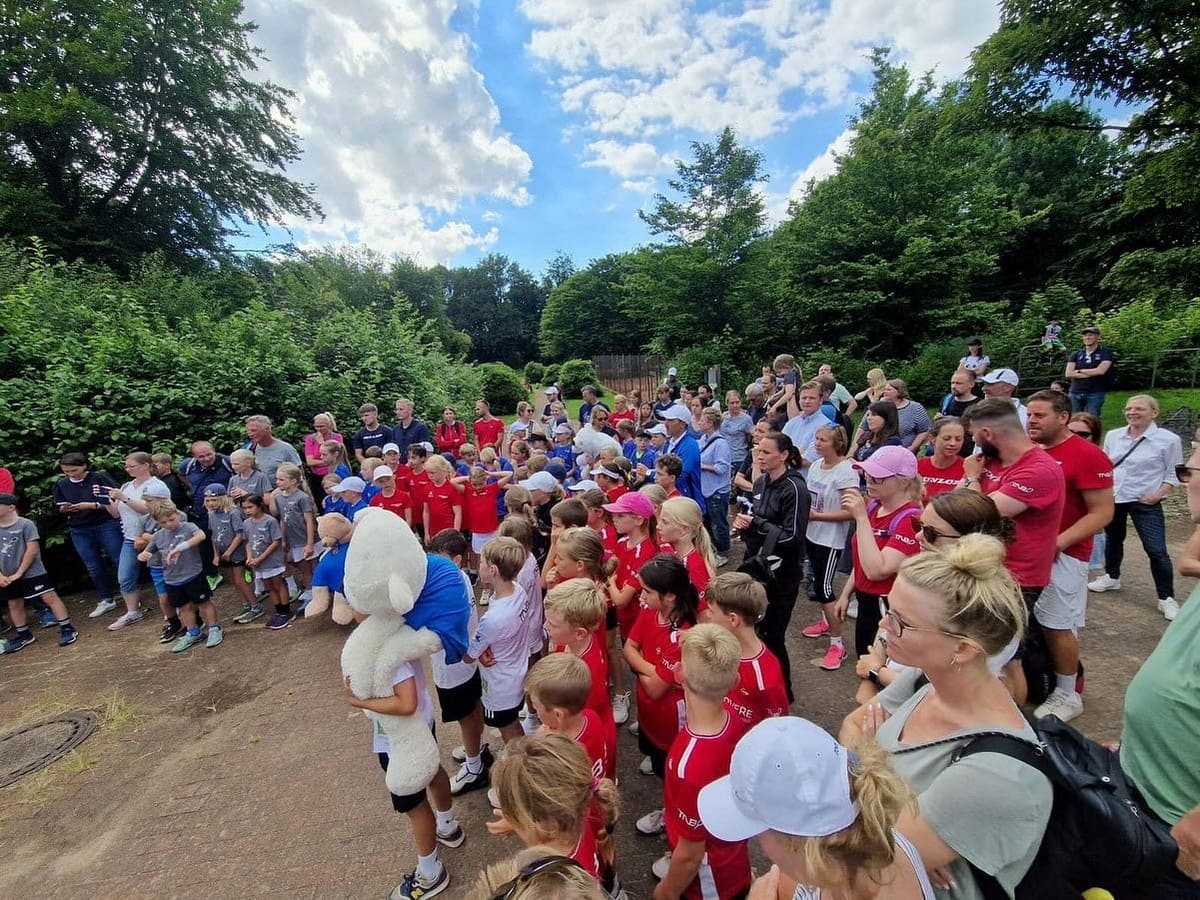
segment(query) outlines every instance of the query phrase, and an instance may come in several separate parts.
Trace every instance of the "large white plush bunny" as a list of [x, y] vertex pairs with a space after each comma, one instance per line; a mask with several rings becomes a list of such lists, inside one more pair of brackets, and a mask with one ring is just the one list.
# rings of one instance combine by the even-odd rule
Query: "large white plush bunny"
[[580, 477], [591, 477], [583, 473], [583, 468], [589, 466], [598, 459], [601, 451], [606, 448], [611, 448], [620, 453], [622, 447], [616, 439], [602, 432], [596, 431], [589, 422], [576, 435], [574, 439], [574, 450], [584, 458], [579, 461]]
[[[427, 628], [415, 630], [406, 623], [405, 616], [412, 610], [426, 582], [427, 556], [404, 520], [383, 508], [370, 508], [357, 513], [346, 559], [345, 596], [353, 609], [368, 616], [347, 639], [341, 657], [341, 669], [352, 693], [360, 699], [385, 698], [393, 695], [392, 675], [401, 662], [419, 661], [443, 648], [439, 637]], [[416, 715], [398, 716], [370, 713], [389, 737], [391, 749], [386, 781], [390, 793], [401, 796], [418, 793], [431, 782], [440, 764], [437, 744], [426, 722]]]

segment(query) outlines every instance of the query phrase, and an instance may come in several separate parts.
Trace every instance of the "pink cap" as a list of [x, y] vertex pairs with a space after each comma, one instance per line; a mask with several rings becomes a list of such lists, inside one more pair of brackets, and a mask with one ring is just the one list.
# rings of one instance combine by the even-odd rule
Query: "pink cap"
[[655, 513], [653, 502], [646, 496], [636, 492], [624, 493], [615, 503], [603, 505], [603, 509], [611, 514], [630, 514], [649, 520]]
[[869, 476], [880, 479], [898, 475], [911, 478], [918, 476], [916, 457], [905, 447], [894, 445], [881, 447], [860, 463], [856, 463], [854, 467], [864, 472]]

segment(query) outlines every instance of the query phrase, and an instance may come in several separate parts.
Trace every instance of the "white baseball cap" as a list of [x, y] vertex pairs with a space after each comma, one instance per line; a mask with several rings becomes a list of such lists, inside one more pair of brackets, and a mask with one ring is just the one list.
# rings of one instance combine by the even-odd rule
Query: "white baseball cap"
[[389, 442], [383, 445], [381, 452], [385, 454], [389, 452], [394, 452], [399, 453], [400, 451], [398, 444]]
[[670, 367], [668, 370], [668, 376], [677, 376], [678, 372], [676, 367]]
[[366, 484], [361, 477], [355, 476], [349, 476], [336, 485], [332, 486], [330, 490], [335, 493], [339, 493], [348, 491], [352, 492], [361, 493], [365, 492]]
[[553, 432], [555, 435], [574, 434], [574, 430], [566, 423], [559, 423], [554, 427]]
[[558, 396], [558, 389], [553, 384], [544, 388], [544, 394], [551, 396]]
[[654, 435], [667, 435], [668, 433], [664, 425], [660, 423], [658, 423], [647, 429], [646, 429], [649, 434]]
[[986, 384], [1005, 383], [1014, 386], [1019, 385], [1019, 376], [1015, 371], [1009, 368], [1000, 368], [988, 372], [982, 376], [982, 382]]
[[851, 801], [849, 775], [851, 753], [820, 727], [799, 717], [778, 717], [765, 720], [744, 735], [733, 752], [730, 774], [701, 789], [697, 806], [705, 828], [720, 841], [742, 841], [768, 830], [801, 837], [824, 837], [848, 828], [858, 818], [858, 806]]
[[676, 403], [657, 415], [661, 418], [667, 420], [675, 420], [687, 422], [691, 422], [692, 418], [691, 412], [680, 403]]
[[599, 485], [595, 481], [588, 479], [584, 479], [572, 485], [568, 486], [568, 490], [575, 492], [582, 492], [594, 489], [599, 489]]
[[518, 486], [530, 491], [538, 490], [547, 493], [552, 493], [558, 484], [557, 479], [547, 471], [543, 470], [535, 473], [527, 479], [518, 482]]
[[391, 468], [385, 465], [376, 468], [372, 476], [372, 480], [376, 481], [382, 478], [394, 477], [395, 474]]

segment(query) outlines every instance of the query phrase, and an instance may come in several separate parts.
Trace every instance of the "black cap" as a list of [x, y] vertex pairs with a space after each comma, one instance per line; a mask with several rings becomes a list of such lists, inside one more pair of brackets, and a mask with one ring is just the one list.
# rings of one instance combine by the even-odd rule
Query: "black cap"
[[15, 494], [9, 493], [0, 493], [0, 505], [7, 505], [16, 506], [18, 503], [18, 499]]
[[1095, 326], [1088, 326], [1082, 329], [1082, 333], [1086, 334], [1090, 333], [1099, 335], [1101, 333], [1099, 328]]

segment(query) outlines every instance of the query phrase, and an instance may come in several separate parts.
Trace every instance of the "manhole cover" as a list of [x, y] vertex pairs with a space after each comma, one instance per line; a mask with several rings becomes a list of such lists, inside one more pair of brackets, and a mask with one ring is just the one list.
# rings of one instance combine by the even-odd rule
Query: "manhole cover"
[[96, 717], [92, 712], [80, 711], [64, 714], [26, 726], [0, 736], [0, 787], [5, 787], [61, 758], [87, 738], [96, 727]]

